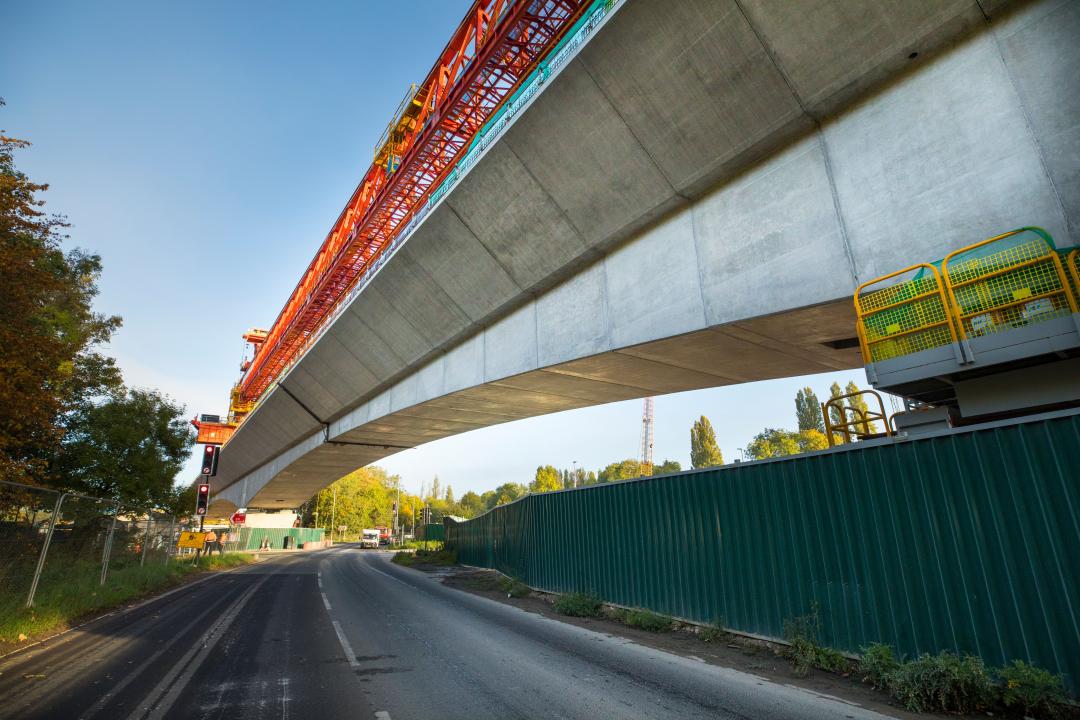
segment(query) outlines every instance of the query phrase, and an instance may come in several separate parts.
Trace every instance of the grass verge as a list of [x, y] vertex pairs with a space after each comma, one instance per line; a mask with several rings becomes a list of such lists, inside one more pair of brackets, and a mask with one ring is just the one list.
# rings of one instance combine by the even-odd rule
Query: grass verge
[[391, 560], [396, 564], [408, 567], [418, 565], [432, 565], [449, 566], [457, 564], [457, 553], [453, 550], [425, 550], [419, 549], [415, 551], [398, 551]]
[[47, 564], [40, 581], [33, 608], [24, 608], [27, 588], [22, 587], [7, 587], [0, 591], [0, 643], [13, 645], [63, 629], [88, 616], [114, 608], [124, 603], [179, 584], [194, 573], [230, 568], [253, 562], [252, 555], [230, 554], [225, 556], [203, 557], [197, 566], [186, 560], [175, 560], [166, 565], [157, 563], [144, 566], [134, 564], [111, 568], [105, 584], [100, 584], [101, 565], [97, 560]]

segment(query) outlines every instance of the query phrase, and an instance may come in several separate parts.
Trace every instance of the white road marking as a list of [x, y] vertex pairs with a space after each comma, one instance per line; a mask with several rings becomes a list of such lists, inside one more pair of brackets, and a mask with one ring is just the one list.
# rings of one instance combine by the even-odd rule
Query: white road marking
[[327, 611], [329, 611], [332, 609], [327, 597], [325, 593], [321, 593], [322, 599]]
[[137, 720], [145, 716], [152, 720], [158, 720], [168, 713], [202, 663], [211, 652], [248, 601], [265, 582], [265, 578], [250, 588], [242, 595], [221, 615], [219, 620], [188, 650], [144, 699], [136, 710], [129, 716], [128, 720]]
[[347, 660], [352, 668], [357, 669], [360, 663], [356, 660], [356, 656], [349, 643], [339, 622], [335, 620], [332, 623]]
[[391, 720], [391, 717], [388, 711], [376, 711], [374, 714], [375, 720]]

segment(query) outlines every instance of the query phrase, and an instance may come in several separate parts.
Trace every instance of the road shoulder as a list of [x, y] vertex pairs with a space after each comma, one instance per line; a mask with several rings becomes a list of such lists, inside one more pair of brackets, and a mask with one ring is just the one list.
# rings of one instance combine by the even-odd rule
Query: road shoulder
[[499, 574], [492, 571], [459, 567], [454, 568], [418, 565], [409, 569], [439, 576], [444, 586], [504, 604], [557, 621], [628, 640], [644, 646], [674, 654], [688, 659], [755, 675], [775, 683], [789, 686], [832, 699], [848, 703], [883, 714], [907, 720], [945, 719], [952, 716], [910, 712], [897, 705], [886, 695], [874, 690], [854, 676], [844, 676], [813, 669], [807, 677], [799, 677], [794, 673], [790, 662], [780, 654], [778, 645], [739, 636], [725, 635], [711, 642], [700, 639], [690, 625], [672, 631], [655, 633], [637, 629], [609, 619], [568, 617], [555, 612], [552, 606], [554, 595], [533, 592], [523, 597], [510, 597], [505, 591], [488, 588]]

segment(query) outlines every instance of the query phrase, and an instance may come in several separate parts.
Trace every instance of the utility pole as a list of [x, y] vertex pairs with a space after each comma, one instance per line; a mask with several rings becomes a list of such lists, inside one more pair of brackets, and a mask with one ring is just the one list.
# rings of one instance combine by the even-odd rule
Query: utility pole
[[572, 460], [573, 474], [572, 487], [577, 488], [578, 486], [579, 480], [576, 460]]
[[399, 520], [400, 496], [400, 483], [397, 487], [396, 500], [394, 505], [393, 526], [393, 535], [395, 538], [398, 534]]
[[330, 544], [332, 547], [334, 540], [334, 532], [336, 525], [336, 506], [337, 490], [336, 483], [333, 489], [332, 513], [332, 517], [330, 535]]

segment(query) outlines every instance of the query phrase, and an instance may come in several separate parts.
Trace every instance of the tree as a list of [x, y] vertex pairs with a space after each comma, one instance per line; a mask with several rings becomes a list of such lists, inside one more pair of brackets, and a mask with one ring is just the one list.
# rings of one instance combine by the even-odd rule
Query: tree
[[746, 449], [748, 454], [756, 460], [780, 457], [827, 448], [828, 444], [824, 434], [814, 429], [805, 430], [796, 432], [772, 428], [766, 428], [755, 436]]
[[[346, 525], [348, 535], [358, 534], [362, 529], [391, 525], [393, 516], [392, 505], [396, 496], [396, 488], [400, 478], [390, 475], [383, 468], [372, 466], [359, 469], [348, 474], [317, 494], [315, 508], [312, 514], [318, 516], [318, 526], [330, 529], [332, 523], [338, 526]], [[412, 523], [413, 513], [423, 506], [421, 498], [402, 493], [399, 515], [403, 525]]]
[[[491, 504], [487, 506], [490, 509], [495, 506], [509, 503], [525, 495], [528, 491], [526, 487], [518, 483], [509, 482], [501, 485], [491, 492], [490, 498]], [[483, 497], [488, 498], [488, 493], [484, 493]]]
[[[868, 406], [864, 396], [859, 395], [847, 398], [847, 405], [855, 411], [849, 414], [851, 419], [858, 417], [864, 417], [868, 411]], [[877, 427], [875, 422], [861, 423], [858, 427], [859, 431], [867, 434], [878, 432]], [[845, 393], [849, 394], [858, 393], [860, 388], [852, 381], [849, 381], [845, 388]]]
[[455, 500], [454, 499], [454, 493], [452, 487], [448, 485], [445, 494], [445, 498], [446, 502], [450, 504], [454, 504]]
[[529, 491], [535, 493], [551, 492], [562, 488], [559, 472], [552, 465], [545, 465], [537, 468], [533, 482], [529, 486]]
[[64, 418], [75, 406], [94, 397], [118, 391], [122, 380], [113, 360], [96, 353], [93, 348], [108, 339], [120, 323], [120, 318], [94, 313], [91, 307], [101, 270], [100, 257], [75, 248], [66, 254], [60, 248], [67, 223], [60, 216], [45, 217], [38, 194], [47, 190], [49, 186], [32, 182], [14, 166], [14, 153], [30, 143], [0, 135], [0, 340], [0, 480], [62, 483], [47, 471], [50, 461], [59, 450], [64, 431]]
[[603, 483], [642, 477], [641, 464], [637, 459], [627, 459], [619, 462], [612, 463], [599, 471], [598, 478], [598, 482]]
[[461, 517], [471, 518], [475, 517], [485, 512], [487, 508], [481, 496], [474, 492], [470, 491], [463, 495], [457, 505], [458, 513]]
[[131, 389], [101, 402], [80, 404], [66, 420], [66, 432], [54, 463], [54, 469], [66, 488], [90, 495], [142, 506], [171, 507], [176, 495], [173, 489], [173, 480], [188, 458], [196, 437], [184, 416], [184, 407], [154, 391]]
[[708, 418], [703, 415], [693, 425], [690, 432], [691, 442], [691, 462], [693, 468], [710, 467], [723, 464], [722, 454], [716, 440], [715, 433]]
[[[837, 405], [842, 405], [842, 403], [834, 403], [828, 407], [830, 424], [834, 426], [840, 426], [844, 421], [844, 411]], [[830, 386], [830, 400], [834, 400], [843, 396], [843, 391], [839, 383], [835, 382]]]
[[798, 391], [795, 399], [796, 413], [799, 431], [814, 430], [823, 433], [825, 429], [821, 406], [815, 392], [808, 386]]
[[801, 452], [807, 452], [825, 449], [829, 447], [827, 439], [824, 433], [815, 429], [802, 430], [798, 434], [798, 443]]
[[440, 483], [438, 478], [436, 474], [433, 480], [431, 488], [429, 497], [432, 499], [438, 499], [440, 496]]
[[681, 464], [677, 461], [665, 459], [663, 463], [654, 467], [654, 474], [663, 474], [679, 472], [681, 471]]
[[785, 456], [799, 453], [799, 448], [797, 440], [797, 433], [774, 428], [766, 428], [755, 436], [746, 448], [747, 452], [753, 459], [758, 460]]

